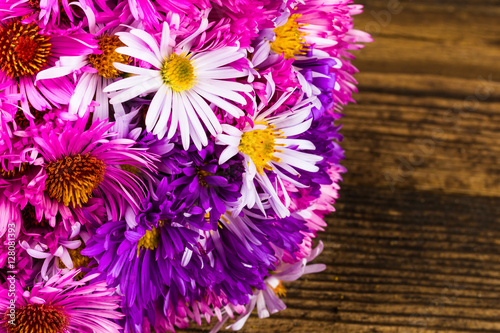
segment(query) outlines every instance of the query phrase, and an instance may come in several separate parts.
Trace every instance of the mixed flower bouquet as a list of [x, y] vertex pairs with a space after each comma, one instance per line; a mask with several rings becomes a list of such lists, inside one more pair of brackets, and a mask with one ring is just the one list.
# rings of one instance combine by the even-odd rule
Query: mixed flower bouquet
[[313, 239], [326, 225], [322, 217], [332, 211], [343, 169], [339, 162], [343, 157], [336, 120], [356, 89], [350, 51], [362, 47], [356, 43], [372, 41], [367, 33], [353, 29], [352, 17], [363, 9], [346, 0], [0, 0], [0, 332], [162, 332], [187, 327], [189, 323], [216, 320], [215, 332], [232, 317], [231, 329], [240, 329], [256, 306], [260, 319], [285, 308], [283, 283], [326, 268], [321, 264], [309, 264], [322, 250], [322, 242], [314, 248]]

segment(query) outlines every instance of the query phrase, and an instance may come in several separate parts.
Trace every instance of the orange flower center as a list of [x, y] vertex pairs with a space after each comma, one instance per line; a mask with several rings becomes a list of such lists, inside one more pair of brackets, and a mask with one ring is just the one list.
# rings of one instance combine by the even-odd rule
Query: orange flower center
[[48, 304], [29, 304], [16, 309], [15, 315], [14, 326], [7, 321], [10, 320], [8, 308], [4, 316], [4, 320], [6, 320], [4, 327], [7, 333], [62, 333], [67, 332], [69, 324], [69, 316], [65, 313], [61, 307]]
[[45, 168], [47, 174], [47, 178], [45, 184], [45, 189], [50, 197], [67, 206], [71, 203], [73, 208], [77, 206], [81, 206], [89, 200], [93, 192], [103, 180], [105, 171], [105, 166], [104, 162], [88, 154], [79, 154], [72, 156], [67, 156], [55, 161], [49, 163]]
[[39, 33], [40, 28], [35, 23], [23, 24], [17, 21], [13, 21], [0, 28], [0, 67], [6, 74], [12, 78], [16, 78], [29, 75], [34, 75], [46, 67], [52, 46], [50, 42], [50, 37]]

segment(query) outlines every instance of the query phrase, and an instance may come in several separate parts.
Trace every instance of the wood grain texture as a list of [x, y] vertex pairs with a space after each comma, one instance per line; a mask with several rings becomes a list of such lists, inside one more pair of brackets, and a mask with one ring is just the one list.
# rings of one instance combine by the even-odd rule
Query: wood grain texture
[[[356, 17], [356, 27], [374, 33], [375, 42], [357, 53], [355, 64], [361, 71], [357, 76], [360, 92], [356, 96], [357, 104], [348, 106], [342, 120], [346, 157], [344, 164], [349, 170], [344, 179], [336, 212], [328, 218], [329, 228], [320, 237], [325, 243], [325, 250], [317, 261], [327, 263], [326, 271], [286, 285], [288, 309], [265, 320], [250, 318], [242, 332], [401, 332], [406, 333], [455, 332], [500, 332], [500, 32], [500, 1], [442, 0], [388, 1], [363, 1], [365, 13]], [[207, 331], [209, 326], [194, 328], [180, 332]], [[390, 7], [391, 3], [399, 3], [399, 7]]]

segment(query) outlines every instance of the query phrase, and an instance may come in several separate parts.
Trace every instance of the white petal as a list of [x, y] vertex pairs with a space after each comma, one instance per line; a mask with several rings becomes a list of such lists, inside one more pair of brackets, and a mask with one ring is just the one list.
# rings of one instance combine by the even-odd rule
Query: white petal
[[118, 94], [114, 96], [110, 99], [110, 104], [122, 103], [129, 100], [134, 98], [142, 94], [152, 91], [158, 90], [162, 84], [161, 80], [159, 81], [152, 79], [142, 82], [142, 84], [137, 85], [122, 91]]
[[235, 69], [231, 67], [221, 67], [223, 68], [219, 68], [210, 70], [201, 69], [197, 70], [197, 77], [200, 78], [221, 79], [236, 78], [245, 76], [248, 74], [244, 71], [240, 71]]
[[168, 23], [164, 21], [162, 29], [161, 43], [160, 48], [161, 57], [164, 58], [168, 57], [170, 53], [170, 49], [169, 45], [170, 39], [170, 28]]
[[[172, 138], [175, 133], [178, 129], [179, 117], [179, 112], [176, 108], [175, 97], [176, 97], [174, 93], [173, 92], [172, 101], [172, 116], [170, 126], [168, 131], [167, 138]], [[181, 111], [184, 112], [184, 111], [185, 110]]]
[[50, 253], [42, 252], [31, 249], [26, 249], [27, 253], [32, 257], [39, 259], [44, 259], [50, 257], [51, 255]]
[[312, 122], [312, 118], [304, 122], [291, 127], [283, 128], [280, 126], [284, 136], [288, 137], [300, 134], [306, 132], [310, 127]]
[[161, 69], [162, 65], [162, 64], [159, 59], [157, 59], [153, 53], [148, 52], [148, 50], [140, 50], [128, 47], [120, 47], [115, 50], [115, 51], [119, 53], [133, 57], [147, 62], [159, 69]]
[[103, 91], [106, 92], [119, 91], [117, 90], [127, 89], [131, 87], [135, 87], [140, 84], [144, 82], [152, 79], [152, 78], [148, 76], [136, 75], [138, 76], [133, 76], [116, 81], [104, 88]]
[[217, 144], [222, 144], [232, 146], [238, 146], [240, 142], [240, 139], [241, 138], [223, 134], [219, 134], [217, 137]]
[[160, 72], [157, 70], [148, 69], [124, 64], [115, 62], [113, 64], [115, 68], [123, 72], [147, 76], [159, 76]]
[[213, 94], [201, 89], [197, 89], [197, 87], [196, 86], [191, 89], [193, 90], [200, 95], [208, 100], [235, 117], [239, 118], [240, 117], [244, 115], [243, 111], [237, 107], [230, 103]]
[[221, 154], [219, 158], [219, 164], [223, 164], [224, 163], [228, 160], [234, 156], [239, 152], [237, 147], [229, 146], [221, 153]]
[[163, 138], [168, 129], [168, 121], [170, 117], [172, 110], [172, 97], [173, 93], [171, 89], [167, 87], [166, 88], [166, 97], [161, 110], [160, 116], [156, 125], [153, 124], [154, 127], [153, 134], [158, 134], [159, 138]]
[[222, 126], [222, 130], [232, 136], [239, 137], [244, 133], [237, 128], [233, 126], [227, 124], [223, 124]]
[[207, 82], [203, 81], [199, 81], [197, 84], [197, 88], [213, 94], [230, 100], [243, 105], [247, 103], [244, 97], [238, 93], [232, 90], [228, 89], [227, 90], [224, 86], [225, 81], [211, 80]]
[[[191, 108], [194, 110], [203, 123], [212, 135], [216, 136], [217, 134], [209, 118], [202, 107], [199, 106], [195, 100], [193, 100], [193, 96], [192, 95], [189, 91], [185, 91], [185, 95], [187, 103], [189, 103]], [[206, 106], [206, 108], [210, 109], [209, 115], [211, 114], [215, 117], [213, 113], [206, 103], [202, 100], [202, 101]], [[206, 132], [205, 135], [206, 137]]]
[[269, 55], [271, 47], [270, 48], [270, 43], [267, 41], [262, 41], [261, 45], [257, 46], [252, 58], [252, 65], [257, 66], [267, 59]]
[[160, 53], [160, 48], [159, 50], [158, 44], [155, 38], [154, 38], [148, 33], [143, 30], [139, 29], [134, 29], [130, 31], [130, 33], [142, 39], [150, 48], [158, 59], [162, 59], [162, 57]]
[[208, 70], [212, 69], [228, 64], [237, 60], [245, 56], [243, 53], [238, 52], [238, 47], [225, 47], [215, 51], [209, 51], [200, 53], [192, 57], [196, 66], [202, 70]]
[[90, 81], [86, 88], [84, 95], [82, 99], [82, 102], [78, 111], [78, 116], [83, 117], [88, 111], [88, 106], [91, 102], [95, 94], [97, 85], [97, 80], [99, 79], [97, 75], [92, 75], [90, 79]]
[[167, 89], [168, 89], [166, 85], [162, 85], [153, 98], [149, 106], [146, 116], [145, 122], [147, 130], [151, 132], [155, 125], [159, 117], [165, 101]]
[[[107, 95], [102, 91], [103, 87], [107, 85], [110, 80], [103, 78], [98, 78], [97, 82], [96, 95], [96, 100], [100, 105], [95, 107], [93, 117], [93, 121], [96, 121], [98, 119], [103, 120], [109, 118], [109, 101]], [[114, 104], [117, 105], [119, 104]]]
[[77, 114], [79, 109], [80, 109], [82, 104], [86, 104], [87, 107], [90, 103], [90, 101], [84, 101], [83, 98], [85, 94], [85, 91], [89, 84], [91, 79], [94, 74], [92, 73], [83, 73], [75, 88], [73, 95], [71, 96], [68, 111], [73, 114]]
[[210, 107], [196, 92], [190, 91], [186, 91], [186, 92], [190, 99], [197, 113], [199, 114], [204, 113], [212, 126], [206, 125], [211, 134], [215, 136], [222, 131], [220, 122], [219, 121]]
[[284, 144], [287, 146], [298, 146], [299, 149], [306, 150], [313, 150], [316, 148], [314, 144], [308, 140], [296, 139], [276, 139], [275, 142], [277, 144]]
[[182, 100], [182, 104], [184, 105], [187, 115], [189, 122], [192, 126], [192, 127], [197, 134], [198, 138], [199, 138], [205, 147], [208, 143], [208, 140], [204, 129], [200, 122], [198, 115], [195, 112], [193, 108], [186, 95], [181, 93], [180, 96]]
[[60, 259], [63, 263], [68, 269], [72, 269], [73, 267], [73, 263], [69, 254], [67, 250], [64, 250], [63, 254], [59, 257]]
[[[173, 94], [173, 111], [179, 115], [179, 129], [181, 133], [181, 137], [184, 150], [188, 150], [190, 143], [190, 129], [189, 122], [185, 106], [180, 96], [181, 93], [175, 91]], [[173, 127], [170, 127], [168, 137], [172, 137], [174, 132]]]

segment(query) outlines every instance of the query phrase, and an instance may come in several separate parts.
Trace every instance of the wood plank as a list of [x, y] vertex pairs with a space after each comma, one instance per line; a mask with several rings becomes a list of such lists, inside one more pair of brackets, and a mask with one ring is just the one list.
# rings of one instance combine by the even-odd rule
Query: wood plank
[[500, 50], [500, 42], [499, 37], [500, 27], [497, 23], [500, 16], [500, 8], [497, 1], [480, 4], [469, 2], [465, 4], [444, 4], [434, 1], [392, 1], [360, 1], [365, 7], [365, 13], [356, 17], [354, 26], [373, 34], [376, 42], [369, 45], [359, 53], [358, 68], [363, 72], [429, 74], [476, 79], [478, 75], [486, 75], [491, 74], [498, 79], [500, 75], [500, 68], [497, 61]]

